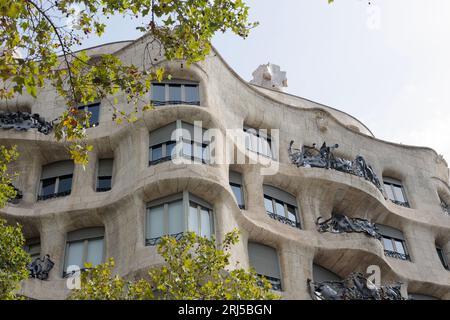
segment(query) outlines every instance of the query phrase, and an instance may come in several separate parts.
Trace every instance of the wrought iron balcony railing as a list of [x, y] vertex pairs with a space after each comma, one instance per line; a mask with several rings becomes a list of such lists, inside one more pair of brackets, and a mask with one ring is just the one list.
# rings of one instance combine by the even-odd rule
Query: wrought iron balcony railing
[[391, 199], [390, 201], [395, 204], [401, 206], [408, 208], [410, 208], [410, 206], [408, 202], [406, 200], [406, 202], [394, 200]]
[[402, 260], [409, 261], [410, 261], [410, 258], [408, 254], [400, 253], [395, 251], [387, 250], [385, 248], [384, 252], [386, 256]]
[[320, 149], [316, 147], [316, 143], [311, 146], [303, 145], [301, 149], [293, 148], [294, 141], [292, 140], [290, 143], [288, 150], [291, 162], [299, 167], [322, 168], [327, 169], [331, 169], [350, 174], [361, 177], [370, 182], [374, 185], [383, 193], [380, 181], [377, 176], [374, 169], [367, 163], [363, 156], [359, 155], [352, 161], [347, 159], [337, 157], [333, 155], [333, 150], [339, 147], [338, 143], [332, 146], [328, 146], [324, 141]]
[[[146, 239], [146, 245], [149, 246], [154, 246], [158, 244], [165, 235], [162, 236], [148, 239]], [[184, 235], [184, 232], [181, 232], [179, 233], [167, 235], [168, 236], [175, 238], [176, 240], [180, 240]]]
[[401, 293], [401, 283], [396, 283], [394, 284], [381, 286], [369, 285], [371, 283], [360, 273], [353, 273], [348, 277], [340, 281], [329, 281], [315, 282], [308, 278], [308, 285], [312, 299], [315, 300], [405, 300]]
[[[279, 291], [281, 291], [282, 290], [281, 279], [268, 276], [262, 275], [263, 274], [258, 274], [258, 276], [265, 278], [271, 285], [272, 286], [272, 290]], [[258, 285], [262, 286], [262, 281], [257, 283], [259, 284]]]
[[292, 227], [299, 228], [300, 230], [301, 226], [300, 223], [296, 221], [289, 219], [283, 216], [281, 216], [277, 214], [267, 212], [268, 216], [275, 220], [288, 225]]
[[106, 192], [111, 190], [111, 187], [97, 187], [96, 190], [96, 192]]
[[0, 111], [0, 128], [5, 129], [13, 129], [19, 131], [26, 131], [30, 129], [37, 128], [38, 132], [42, 133], [46, 135], [52, 131], [53, 127], [53, 123], [47, 121], [38, 114], [33, 114], [26, 112], [4, 112]]
[[365, 219], [359, 218], [350, 218], [344, 215], [334, 213], [330, 219], [324, 220], [321, 216], [317, 219], [316, 223], [318, 231], [322, 233], [326, 232], [335, 233], [363, 233], [370, 237], [381, 239], [381, 235], [378, 230], [376, 224], [369, 221]]
[[170, 101], [172, 100], [167, 101], [151, 100], [152, 105], [156, 106], [173, 105], [181, 105], [179, 104], [193, 105], [200, 106], [200, 101], [180, 101], [176, 100]]
[[49, 276], [49, 272], [50, 272], [54, 265], [54, 262], [51, 260], [49, 255], [48, 254], [41, 258], [39, 257], [35, 259], [29, 264], [27, 268], [29, 272], [29, 277], [31, 278], [35, 278], [41, 280], [47, 280]]
[[448, 205], [444, 202], [442, 200], [441, 205], [441, 207], [443, 211], [443, 213], [449, 216], [450, 216], [450, 205]]
[[62, 197], [67, 196], [71, 194], [71, 190], [70, 190], [68, 191], [67, 191], [56, 193], [45, 195], [39, 195], [37, 199], [38, 201], [51, 199], [54, 198]]

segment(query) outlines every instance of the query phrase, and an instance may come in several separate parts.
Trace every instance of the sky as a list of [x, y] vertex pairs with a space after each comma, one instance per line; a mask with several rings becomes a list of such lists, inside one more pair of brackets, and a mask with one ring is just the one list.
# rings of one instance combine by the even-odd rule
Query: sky
[[[245, 80], [251, 80], [253, 71], [261, 64], [269, 62], [280, 65], [281, 69], [287, 72], [288, 86], [285, 91], [341, 110], [354, 116], [367, 125], [377, 138], [403, 144], [431, 147], [450, 161], [450, 0], [335, 0], [334, 4], [329, 5], [326, 0], [247, 0], [252, 21], [259, 21], [260, 25], [244, 40], [232, 34], [221, 34], [214, 37], [213, 44], [231, 67]], [[116, 16], [108, 22], [109, 26], [101, 40], [91, 39], [86, 45], [137, 38], [141, 34], [134, 29], [135, 24]]]

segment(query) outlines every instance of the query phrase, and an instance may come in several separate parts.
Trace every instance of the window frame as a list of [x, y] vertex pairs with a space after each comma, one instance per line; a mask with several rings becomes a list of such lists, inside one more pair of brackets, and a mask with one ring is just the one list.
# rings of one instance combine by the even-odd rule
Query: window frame
[[437, 254], [439, 258], [442, 265], [445, 269], [450, 271], [450, 268], [447, 256], [442, 248], [443, 247], [437, 246], [436, 247]]
[[[64, 254], [63, 275], [63, 279], [72, 275], [72, 274], [65, 272], [69, 266], [67, 264], [70, 251], [70, 244], [78, 243], [82, 243], [83, 245], [82, 266], [79, 266], [81, 271], [87, 270], [84, 266], [87, 261], [89, 241], [100, 240], [100, 238], [103, 242], [102, 251], [102, 255], [100, 259], [102, 264], [105, 260], [106, 250], [106, 244], [104, 230], [102, 236], [98, 235], [88, 236], [82, 237], [84, 238], [70, 240], [66, 238], [65, 250]], [[74, 232], [85, 230], [86, 229], [79, 229]]]
[[[38, 197], [37, 201], [44, 201], [49, 199], [62, 197], [70, 195], [72, 191], [73, 181], [73, 173], [68, 175], [63, 175], [49, 178], [41, 179], [40, 181]], [[52, 194], [44, 195], [42, 193], [43, 181], [45, 180], [49, 180], [51, 179], [55, 179], [55, 184], [54, 191]], [[72, 180], [71, 183], [71, 187], [69, 191], [61, 192], [59, 192], [59, 187], [60, 179], [65, 177], [69, 177], [70, 176]]]
[[[210, 234], [210, 238], [214, 236], [216, 231], [214, 211], [211, 205], [203, 200], [193, 195], [189, 192], [185, 191], [185, 192], [176, 194], [156, 200], [147, 203], [144, 217], [145, 221], [144, 226], [144, 246], [153, 246], [157, 245], [162, 237], [167, 235], [172, 236], [178, 239], [183, 236], [187, 232], [189, 232], [189, 216], [191, 203], [197, 204], [197, 215], [199, 227], [199, 237], [201, 234], [201, 209], [207, 210], [209, 214]], [[148, 222], [150, 210], [159, 206], [163, 206], [163, 219], [164, 231], [161, 236], [153, 238], [148, 238]], [[169, 234], [168, 231], [170, 230], [169, 221], [169, 213], [168, 208], [170, 203], [176, 202], [177, 201], [181, 201], [182, 205], [182, 215], [183, 219], [182, 223], [183, 227], [183, 231], [176, 234]]]
[[[152, 105], [156, 106], [156, 107], [160, 106], [177, 105], [183, 104], [195, 106], [201, 106], [201, 100], [200, 83], [193, 81], [173, 79], [172, 81], [152, 82], [152, 86], [150, 94], [150, 98]], [[189, 87], [196, 86], [198, 93], [198, 101], [186, 101], [186, 86]], [[153, 85], [162, 86], [164, 85], [164, 93], [165, 99], [164, 101], [154, 100], [153, 95]], [[170, 100], [170, 86], [181, 86], [181, 100], [177, 101], [178, 100]]]
[[[382, 234], [382, 243], [385, 254], [386, 255], [390, 257], [400, 259], [400, 260], [411, 261], [411, 260], [408, 249], [406, 243], [405, 239], [401, 239], [391, 236]], [[390, 250], [386, 249], [384, 242], [384, 240], [388, 240], [391, 241], [391, 245], [394, 250]], [[402, 244], [402, 248], [404, 253], [399, 252], [397, 248], [397, 242], [399, 242]]]
[[[114, 158], [101, 158], [103, 159], [98, 159], [97, 163], [96, 176], [96, 180], [95, 191], [98, 192], [107, 192], [111, 190], [113, 186], [113, 182], [114, 162]], [[100, 172], [100, 165], [103, 160], [109, 160], [112, 162], [111, 167], [111, 175], [109, 176], [104, 175], [100, 175], [99, 170]], [[102, 178], [105, 178], [110, 180], [109, 184], [109, 188], [99, 187], [100, 183], [99, 183]]]
[[[94, 128], [100, 125], [100, 118], [101, 102], [95, 102], [85, 105], [81, 105], [76, 108], [80, 111], [89, 112], [91, 112], [91, 117], [89, 120], [89, 128]], [[92, 123], [92, 115], [95, 113], [93, 113], [88, 109], [94, 107], [98, 107], [98, 116], [95, 123]]]
[[[405, 207], [410, 208], [410, 204], [407, 196], [405, 188], [402, 182], [403, 181], [393, 179], [388, 177], [383, 177], [383, 184], [384, 188], [389, 200], [394, 203], [401, 206]], [[401, 190], [404, 201], [398, 200], [395, 193], [394, 187], [396, 187], [400, 189]], [[389, 193], [387, 189], [388, 188], [390, 188], [390, 192], [391, 192], [394, 198], [394, 199], [389, 198]]]
[[[273, 213], [269, 213], [266, 208], [265, 205], [265, 201], [264, 202], [264, 207], [267, 215], [272, 218], [272, 219], [277, 220], [293, 227], [300, 229], [302, 229], [302, 225], [300, 219], [299, 213], [298, 206], [294, 206], [272, 196], [265, 194], [263, 194], [264, 200], [268, 199], [267, 200], [271, 201], [272, 205]], [[296, 221], [292, 221], [289, 217], [289, 214], [288, 207], [292, 207], [295, 209], [295, 213]], [[282, 204], [283, 204], [284, 212], [283, 216], [279, 214], [278, 215], [276, 203], [278, 202]], [[277, 218], [279, 216], [287, 220], [286, 221], [286, 222], [278, 220]], [[291, 222], [292, 223], [287, 223], [287, 221]]]
[[[244, 125], [243, 129], [244, 135], [244, 143], [245, 149], [251, 152], [265, 157], [269, 159], [274, 159], [273, 147], [272, 142], [271, 136], [269, 133], [265, 134], [262, 134], [259, 129]], [[270, 155], [267, 153], [260, 152], [259, 148], [260, 146], [260, 139], [262, 139], [267, 142], [268, 148], [269, 146]], [[256, 151], [249, 146], [246, 141], [250, 141], [250, 145], [253, 145], [252, 140], [252, 138], [256, 138], [256, 144], [257, 142]], [[248, 137], [251, 139], [247, 140], [247, 138]]]

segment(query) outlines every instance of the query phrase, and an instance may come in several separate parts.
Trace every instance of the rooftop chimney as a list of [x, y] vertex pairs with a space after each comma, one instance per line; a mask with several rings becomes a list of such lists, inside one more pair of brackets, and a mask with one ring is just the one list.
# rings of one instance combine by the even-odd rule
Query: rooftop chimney
[[280, 66], [273, 64], [269, 63], [259, 66], [252, 74], [253, 78], [249, 83], [275, 90], [282, 91], [284, 87], [287, 87], [287, 83], [286, 72], [280, 70]]

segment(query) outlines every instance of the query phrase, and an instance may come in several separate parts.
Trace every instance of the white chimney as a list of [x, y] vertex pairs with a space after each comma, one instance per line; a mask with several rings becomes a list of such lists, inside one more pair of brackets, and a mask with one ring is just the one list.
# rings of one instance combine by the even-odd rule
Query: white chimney
[[286, 72], [282, 71], [278, 65], [272, 64], [269, 62], [268, 64], [260, 65], [252, 74], [253, 78], [249, 83], [271, 89], [274, 89], [279, 91], [283, 91], [283, 88], [287, 87], [287, 83]]

